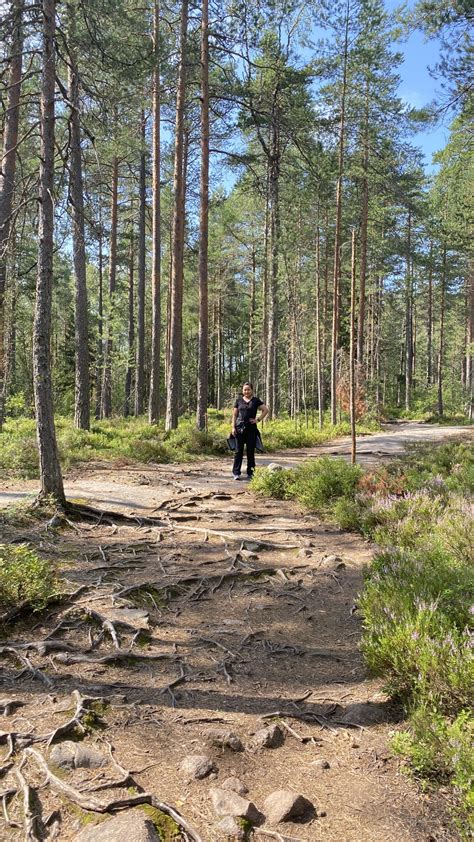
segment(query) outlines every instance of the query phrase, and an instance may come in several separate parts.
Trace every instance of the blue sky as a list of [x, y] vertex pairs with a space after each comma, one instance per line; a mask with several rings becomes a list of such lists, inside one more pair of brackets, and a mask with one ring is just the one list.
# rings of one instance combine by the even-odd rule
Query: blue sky
[[[440, 81], [431, 76], [428, 68], [434, 66], [439, 58], [440, 47], [437, 39], [431, 39], [427, 41], [422, 33], [417, 31], [411, 34], [407, 41], [399, 45], [400, 50], [406, 57], [398, 72], [402, 79], [399, 90], [400, 97], [414, 107], [421, 107], [429, 103], [440, 91]], [[448, 113], [440, 124], [433, 127], [428, 127], [413, 137], [413, 143], [421, 149], [424, 155], [427, 172], [432, 172], [436, 167], [432, 165], [432, 154], [445, 146], [449, 136], [449, 123], [454, 115]], [[393, 0], [385, 0], [386, 8], [391, 10], [399, 4]], [[409, 3], [410, 8], [415, 4]]]

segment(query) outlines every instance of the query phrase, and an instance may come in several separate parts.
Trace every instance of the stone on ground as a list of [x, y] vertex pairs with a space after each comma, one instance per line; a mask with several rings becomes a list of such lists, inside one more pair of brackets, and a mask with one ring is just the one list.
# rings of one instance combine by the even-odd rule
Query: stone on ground
[[230, 816], [236, 818], [244, 818], [248, 820], [254, 824], [260, 820], [261, 815], [254, 803], [243, 798], [235, 792], [218, 788], [214, 788], [210, 790], [210, 794], [213, 807], [217, 815], [222, 816]]
[[181, 771], [185, 774], [188, 779], [202, 779], [215, 769], [214, 765], [208, 757], [204, 755], [187, 755], [184, 759], [181, 765]]
[[254, 747], [259, 748], [276, 748], [281, 746], [284, 742], [284, 734], [278, 725], [274, 724], [259, 730], [255, 734], [252, 741]]
[[222, 748], [228, 748], [236, 752], [244, 751], [244, 747], [238, 736], [233, 732], [227, 729], [218, 728], [208, 729], [207, 736], [208, 738], [213, 745]]
[[51, 760], [59, 767], [65, 769], [90, 768], [98, 768], [108, 764], [108, 759], [97, 750], [82, 743], [77, 743], [70, 741], [65, 741], [54, 746], [51, 752]]
[[222, 789], [232, 791], [236, 793], [241, 796], [246, 795], [249, 791], [245, 784], [238, 778], [234, 776], [228, 777], [230, 778], [225, 779], [221, 786]]
[[326, 759], [322, 758], [318, 758], [317, 760], [313, 761], [310, 765], [313, 769], [322, 771], [327, 770], [330, 768], [330, 764]]
[[300, 818], [306, 813], [314, 809], [314, 805], [307, 799], [303, 796], [287, 790], [280, 790], [272, 793], [265, 799], [263, 808], [267, 821], [271, 824], [276, 824]]
[[368, 726], [378, 724], [387, 720], [386, 705], [370, 702], [362, 702], [349, 705], [343, 713], [338, 718], [344, 723], [363, 726]]
[[246, 832], [238, 823], [234, 817], [230, 816], [226, 816], [218, 823], [217, 828], [222, 835], [218, 837], [226, 840], [239, 840], [239, 842], [246, 839]]
[[75, 842], [160, 842], [161, 837], [156, 830], [151, 819], [147, 817], [145, 813], [139, 810], [132, 810], [114, 817], [107, 821], [94, 826], [89, 826], [75, 836]]

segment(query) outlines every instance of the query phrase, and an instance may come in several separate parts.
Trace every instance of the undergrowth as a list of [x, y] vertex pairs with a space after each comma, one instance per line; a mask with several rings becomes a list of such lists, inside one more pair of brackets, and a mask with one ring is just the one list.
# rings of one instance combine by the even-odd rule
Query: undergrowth
[[416, 446], [406, 458], [365, 473], [341, 460], [317, 459], [291, 471], [258, 469], [252, 481], [253, 490], [265, 496], [297, 500], [307, 508], [332, 519], [345, 529], [359, 530], [377, 544], [377, 550], [358, 603], [364, 617], [362, 647], [369, 670], [384, 678], [387, 691], [404, 705], [408, 715], [408, 729], [395, 735], [393, 748], [409, 762], [414, 773], [434, 782], [450, 784], [456, 801], [456, 821], [462, 838], [471, 838], [474, 804], [473, 730], [472, 703], [474, 696], [474, 661], [472, 651], [472, 626], [474, 618], [473, 531], [470, 498], [474, 485], [474, 451], [468, 441], [454, 441], [438, 446]]
[[[111, 461], [153, 463], [188, 462], [206, 456], [218, 456], [227, 453], [227, 439], [231, 426], [231, 411], [219, 412], [210, 410], [208, 416], [208, 431], [197, 431], [194, 418], [182, 418], [176, 430], [166, 432], [162, 424], [150, 425], [145, 418], [115, 418], [93, 422], [89, 431], [79, 430], [74, 427], [71, 419], [60, 417], [56, 419], [57, 438], [61, 465], [65, 469], [80, 463], [102, 460]], [[0, 437], [0, 470], [9, 475], [32, 479], [38, 477], [38, 455], [34, 420], [23, 418], [7, 419]], [[265, 423], [262, 428], [265, 449], [270, 452], [279, 449], [313, 446], [351, 432], [347, 421], [333, 426], [326, 423], [322, 430], [300, 419], [292, 420], [284, 418]], [[368, 433], [378, 429], [377, 423], [370, 419], [359, 425], [359, 433]]]
[[54, 568], [48, 560], [40, 558], [35, 551], [25, 544], [17, 545], [10, 545], [0, 544], [0, 612], [21, 606], [25, 606], [33, 610], [42, 610], [58, 590], [58, 583]]

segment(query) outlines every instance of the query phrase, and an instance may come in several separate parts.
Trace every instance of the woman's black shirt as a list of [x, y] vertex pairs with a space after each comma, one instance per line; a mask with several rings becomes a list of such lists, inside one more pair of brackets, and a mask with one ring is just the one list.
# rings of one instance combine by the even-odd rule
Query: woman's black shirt
[[250, 419], [255, 419], [258, 408], [264, 403], [260, 398], [253, 396], [247, 403], [241, 395], [235, 402], [234, 408], [238, 409], [238, 413], [236, 421], [236, 427], [247, 425], [250, 421]]

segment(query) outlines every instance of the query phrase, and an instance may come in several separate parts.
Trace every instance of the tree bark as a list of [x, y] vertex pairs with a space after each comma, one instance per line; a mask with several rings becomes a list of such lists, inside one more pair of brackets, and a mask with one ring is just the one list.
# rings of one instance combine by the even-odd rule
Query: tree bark
[[412, 278], [411, 255], [411, 236], [412, 220], [411, 211], [408, 212], [407, 237], [407, 246], [405, 294], [405, 320], [406, 324], [405, 343], [405, 408], [408, 412], [411, 407], [411, 399], [413, 372], [413, 301]]
[[197, 427], [200, 431], [206, 428], [208, 396], [208, 243], [209, 176], [209, 37], [208, 0], [202, 0], [201, 47], [201, 168], [200, 201], [199, 269], [199, 321], [198, 354], [197, 403]]
[[320, 244], [319, 209], [318, 214], [316, 240], [316, 311], [315, 315], [316, 321], [315, 344], [316, 366], [317, 391], [318, 399], [318, 425], [321, 430], [323, 426], [323, 393], [322, 370], [321, 337], [321, 299]]
[[437, 381], [437, 412], [439, 417], [442, 418], [444, 414], [443, 389], [443, 377], [444, 347], [445, 305], [447, 273], [447, 252], [445, 244], [443, 247], [442, 262], [441, 284], [440, 293], [440, 314], [439, 343]]
[[149, 422], [154, 424], [158, 423], [160, 412], [160, 356], [161, 334], [161, 196], [160, 173], [161, 165], [160, 142], [160, 101], [161, 97], [160, 78], [159, 36], [160, 26], [160, 3], [155, 1], [154, 8], [153, 41], [154, 53], [153, 82], [153, 103], [152, 108], [153, 116], [152, 153], [152, 275], [151, 279], [152, 295], [152, 326], [151, 349], [151, 368], [149, 406]]
[[356, 294], [356, 233], [354, 228], [352, 232], [351, 249], [351, 290], [350, 313], [350, 340], [349, 363], [349, 374], [350, 378], [349, 389], [351, 439], [351, 463], [355, 465], [356, 459], [356, 388], [355, 355], [356, 351], [355, 320]]
[[341, 237], [342, 205], [342, 183], [344, 168], [345, 111], [346, 105], [347, 79], [348, 49], [349, 17], [349, 0], [346, 7], [342, 86], [341, 97], [341, 112], [339, 134], [338, 175], [336, 190], [336, 214], [334, 256], [333, 289], [332, 337], [331, 352], [331, 422], [335, 425], [337, 421], [337, 361], [339, 346], [340, 298]]
[[368, 123], [369, 119], [368, 108], [369, 99], [368, 80], [366, 82], [365, 117], [363, 147], [364, 148], [363, 157], [362, 198], [361, 223], [360, 254], [359, 295], [359, 307], [357, 331], [357, 355], [358, 369], [362, 374], [362, 368], [364, 348], [365, 306], [367, 267], [369, 189], [368, 182], [369, 150]]
[[33, 334], [33, 354], [34, 390], [40, 470], [41, 491], [39, 497], [53, 496], [59, 505], [66, 503], [58, 454], [54, 418], [51, 373], [51, 354], [50, 349], [52, 302], [54, 234], [54, 206], [53, 202], [54, 176], [55, 86], [55, 0], [43, 0], [42, 67], [40, 124], [41, 141], [39, 185], [40, 183], [38, 236], [38, 266]]
[[470, 421], [474, 421], [474, 259], [471, 257], [468, 263], [467, 288], [468, 309], [467, 328], [466, 367], [466, 388], [468, 396], [468, 416]]
[[268, 323], [266, 343], [267, 397], [267, 403], [269, 410], [269, 419], [274, 418], [278, 411], [278, 398], [279, 394], [278, 385], [278, 299], [280, 223], [279, 193], [280, 155], [279, 118], [276, 105], [275, 107], [272, 126], [272, 141], [270, 159], [269, 182], [271, 254], [268, 290]]
[[118, 176], [119, 168], [117, 156], [114, 156], [112, 164], [111, 209], [111, 221], [109, 255], [109, 304], [107, 320], [107, 337], [105, 345], [101, 407], [101, 418], [109, 418], [112, 411], [112, 364], [113, 342], [113, 313], [116, 284], [117, 254], [118, 197]]
[[95, 418], [100, 420], [101, 414], [101, 401], [104, 351], [103, 342], [103, 230], [102, 221], [101, 200], [99, 200], [98, 246], [98, 327], [97, 356], [95, 380], [96, 401], [95, 406]]
[[433, 242], [430, 243], [428, 277], [428, 291], [427, 314], [427, 359], [426, 382], [429, 388], [432, 384], [432, 358], [433, 352], [432, 348], [433, 338]]
[[9, 63], [8, 88], [3, 136], [3, 150], [0, 179], [0, 432], [4, 421], [5, 337], [5, 290], [7, 267], [7, 257], [13, 202], [16, 166], [16, 147], [18, 140], [23, 49], [23, 14], [24, 0], [13, 0], [12, 6], [13, 24], [13, 33]]
[[181, 14], [180, 47], [176, 108], [174, 179], [173, 241], [172, 252], [171, 303], [170, 326], [170, 351], [165, 426], [166, 430], [176, 429], [178, 422], [182, 381], [182, 324], [183, 290], [184, 232], [184, 174], [183, 170], [184, 152], [184, 124], [187, 48], [188, 4], [188, 0], [182, 0]]
[[90, 426], [90, 399], [88, 307], [88, 298], [86, 276], [86, 261], [82, 162], [80, 116], [79, 77], [75, 42], [75, 8], [73, 4], [68, 4], [69, 42], [69, 98], [71, 107], [70, 124], [70, 200], [72, 208], [72, 223], [73, 258], [75, 285], [75, 426], [80, 429], [88, 430]]
[[140, 155], [139, 196], [138, 256], [137, 318], [136, 376], [135, 387], [135, 404], [134, 411], [136, 417], [144, 413], [145, 389], [145, 291], [146, 269], [146, 164], [145, 141], [145, 115], [142, 110], [141, 123], [142, 149]]
[[134, 246], [133, 227], [130, 234], [129, 265], [129, 279], [128, 302], [128, 362], [126, 374], [125, 385], [124, 417], [128, 417], [131, 411], [132, 397], [133, 366], [134, 358], [135, 330], [134, 299]]

